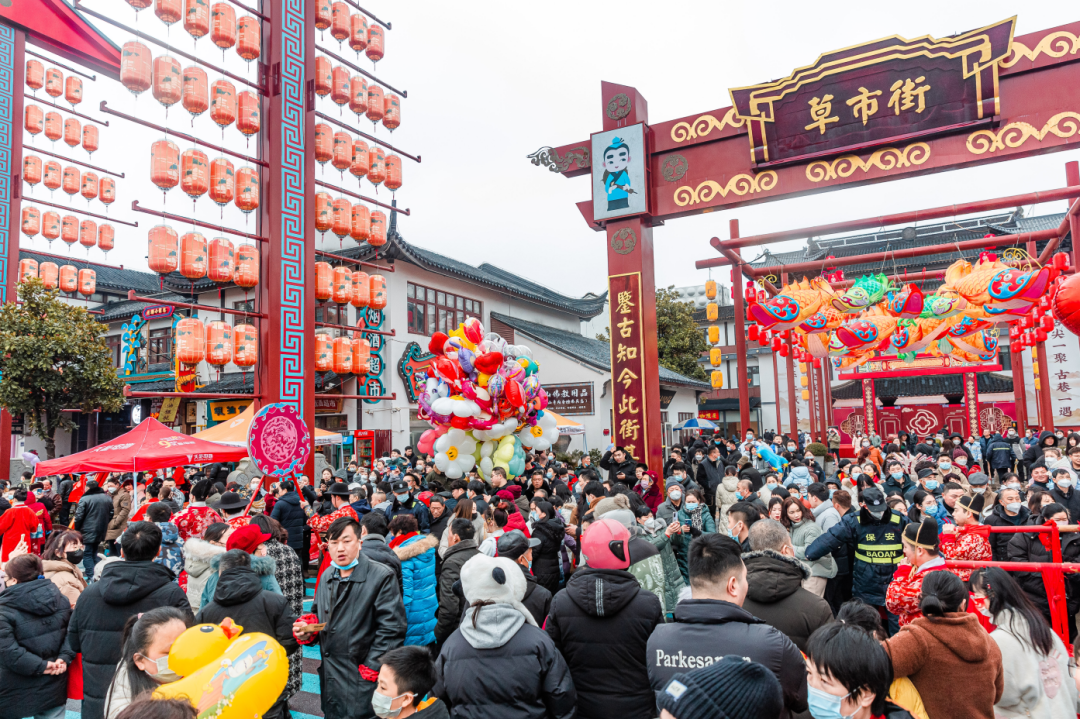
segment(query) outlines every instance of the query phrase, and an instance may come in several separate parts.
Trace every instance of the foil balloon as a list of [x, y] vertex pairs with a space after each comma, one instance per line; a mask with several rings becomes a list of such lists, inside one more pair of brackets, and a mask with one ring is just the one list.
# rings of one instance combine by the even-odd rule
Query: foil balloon
[[819, 277], [809, 281], [804, 278], [802, 281], [782, 286], [778, 295], [764, 302], [756, 302], [747, 309], [751, 319], [765, 329], [781, 330], [796, 327], [820, 309], [823, 304], [835, 296], [831, 288], [825, 280]]
[[417, 445], [417, 451], [423, 454], [429, 455], [433, 454], [433, 447], [434, 443], [437, 439], [448, 431], [448, 428], [444, 426], [439, 426], [435, 428], [426, 430], [421, 435]]

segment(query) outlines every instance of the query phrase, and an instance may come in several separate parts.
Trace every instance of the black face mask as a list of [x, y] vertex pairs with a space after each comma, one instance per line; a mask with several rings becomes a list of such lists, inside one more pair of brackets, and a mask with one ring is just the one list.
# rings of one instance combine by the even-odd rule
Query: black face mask
[[67, 560], [72, 564], [77, 565], [83, 560], [85, 551], [82, 549], [74, 551], [67, 551], [65, 554]]

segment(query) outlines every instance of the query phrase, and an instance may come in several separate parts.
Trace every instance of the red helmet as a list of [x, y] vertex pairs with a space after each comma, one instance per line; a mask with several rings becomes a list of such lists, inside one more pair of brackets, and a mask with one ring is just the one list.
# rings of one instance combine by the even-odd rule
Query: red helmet
[[582, 551], [588, 567], [600, 569], [627, 569], [630, 565], [629, 545], [630, 533], [624, 525], [613, 519], [602, 518], [589, 526], [582, 538]]

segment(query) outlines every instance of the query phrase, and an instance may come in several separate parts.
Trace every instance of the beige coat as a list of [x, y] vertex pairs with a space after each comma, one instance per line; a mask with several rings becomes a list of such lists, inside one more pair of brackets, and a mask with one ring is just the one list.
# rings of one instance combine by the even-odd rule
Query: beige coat
[[63, 595], [67, 598], [73, 608], [82, 592], [86, 588], [86, 584], [78, 567], [65, 560], [43, 560], [44, 576], [55, 584]]
[[121, 488], [112, 498], [113, 506], [113, 516], [108, 525], [105, 540], [110, 541], [118, 539], [125, 530], [131, 512], [132, 498], [130, 493]]

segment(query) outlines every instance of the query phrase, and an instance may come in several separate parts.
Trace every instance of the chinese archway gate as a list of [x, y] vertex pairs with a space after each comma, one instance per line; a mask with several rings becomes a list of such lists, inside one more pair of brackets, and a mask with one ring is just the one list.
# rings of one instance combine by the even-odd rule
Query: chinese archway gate
[[[659, 390], [654, 311], [653, 227], [680, 217], [1070, 149], [1080, 140], [1080, 22], [1014, 37], [1015, 17], [987, 27], [943, 39], [891, 37], [826, 54], [779, 81], [729, 90], [729, 105], [650, 125], [646, 100], [634, 87], [601, 82], [601, 130], [588, 140], [544, 149], [531, 158], [566, 177], [592, 176], [592, 199], [577, 204], [589, 227], [607, 235], [615, 444], [633, 445], [633, 455], [656, 467], [661, 461]], [[1068, 172], [1066, 188], [740, 239], [737, 220], [731, 220], [731, 240], [711, 240], [722, 256], [697, 262], [697, 268], [731, 266], [741, 426], [750, 427], [743, 280], [763, 280], [742, 258], [740, 249], [781, 241], [999, 209], [1027, 203], [1080, 198], [1080, 173]], [[1050, 240], [1052, 249], [1077, 223], [1075, 202], [1059, 229], [975, 240], [960, 249], [992, 248]], [[809, 386], [818, 389], [821, 422], [830, 414], [821, 395], [828, 393], [828, 381], [816, 369]], [[818, 274], [824, 269], [821, 262], [780, 267], [785, 277], [799, 273]], [[877, 261], [882, 257], [864, 255], [830, 261], [830, 268]], [[907, 257], [949, 252], [952, 248], [915, 248]], [[1040, 421], [1051, 425], [1048, 393], [1044, 392], [1046, 411]], [[789, 353], [789, 398], [794, 394]], [[1073, 268], [1080, 252], [1074, 240]]]

